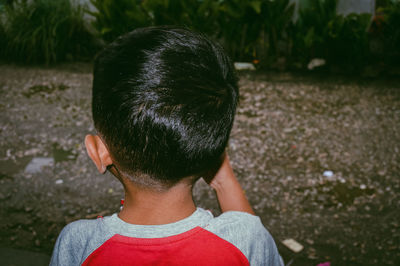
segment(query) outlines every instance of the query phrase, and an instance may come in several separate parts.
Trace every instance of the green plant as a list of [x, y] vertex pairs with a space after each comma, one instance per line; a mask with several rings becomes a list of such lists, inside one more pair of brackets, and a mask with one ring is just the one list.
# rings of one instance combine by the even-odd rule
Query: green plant
[[5, 7], [3, 1], [4, 0], [0, 0], [0, 47], [2, 47], [2, 49], [0, 49], [0, 60], [3, 59], [4, 55], [4, 49], [6, 42], [6, 37], [4, 27], [4, 13]]
[[141, 0], [90, 0], [90, 1], [98, 11], [94, 12], [86, 11], [95, 18], [93, 25], [99, 33], [102, 39], [109, 42], [121, 35], [139, 27], [149, 26], [153, 23], [151, 17], [144, 8]]
[[382, 36], [385, 48], [385, 61], [390, 64], [400, 65], [400, 5], [400, 1], [393, 0], [388, 3], [387, 6], [377, 11], [377, 13], [382, 13], [383, 15]]
[[371, 14], [350, 14], [346, 16], [336, 14], [337, 0], [304, 0], [300, 8], [299, 19], [295, 25], [293, 34], [294, 42], [294, 46], [293, 53], [296, 59], [305, 65], [311, 58], [323, 58], [331, 65], [337, 65], [344, 67], [348, 70], [357, 68], [366, 64], [370, 59], [368, 30], [370, 26], [371, 18]]
[[327, 59], [330, 64], [345, 65], [355, 67], [365, 65], [369, 58], [369, 48], [368, 29], [370, 25], [371, 18], [371, 14], [353, 14], [355, 13], [344, 16], [337, 16], [329, 22], [326, 29], [327, 33], [326, 40], [324, 40], [324, 45], [328, 48], [327, 52], [323, 56]]
[[152, 25], [175, 25], [188, 27], [197, 31], [213, 35], [215, 32], [216, 27], [215, 20], [219, 6], [219, 2], [212, 0], [204, 0], [200, 1], [196, 0], [187, 0], [183, 1], [179, 0], [146, 0], [142, 2], [145, 9], [152, 19]]
[[328, 49], [325, 44], [327, 39], [327, 29], [330, 22], [335, 19], [336, 15], [337, 0], [304, 0], [300, 2], [299, 16], [294, 28], [292, 29], [293, 47], [292, 53], [294, 58], [293, 59], [301, 62], [304, 64], [308, 62], [311, 58], [318, 57], [322, 57], [326, 54]]
[[90, 31], [86, 28], [83, 16], [84, 12], [82, 7], [73, 3], [68, 0], [60, 0], [56, 1], [50, 0], [16, 0], [10, 6], [5, 6], [4, 15], [5, 20], [4, 29], [6, 39], [6, 43], [4, 47], [6, 58], [11, 61], [27, 63], [44, 63], [48, 64], [76, 58], [88, 57], [92, 55], [95, 50], [96, 44]]
[[206, 34], [221, 42], [231, 56], [236, 60], [250, 60], [261, 57], [276, 58], [275, 53], [281, 53], [279, 42], [283, 40], [287, 41], [288, 37], [285, 29], [291, 22], [294, 8], [293, 4], [289, 5], [289, 0], [222, 0], [218, 1], [212, 0], [137, 0], [133, 1], [127, 0], [114, 1], [110, 0], [90, 0], [96, 8], [97, 12], [89, 12], [95, 19], [93, 24], [105, 41], [110, 42], [118, 36], [138, 27], [154, 25], [173, 25], [184, 26]]
[[[4, 48], [6, 39], [4, 29], [2, 24], [0, 20], [0, 47], [3, 47]], [[2, 49], [0, 51], [0, 60], [3, 59], [4, 55], [4, 49]]]
[[218, 2], [211, 0], [187, 0], [183, 1], [179, 0], [137, 0], [133, 1], [129, 0], [121, 0], [117, 1], [111, 0], [91, 0], [91, 3], [96, 7], [97, 12], [87, 12], [95, 18], [93, 24], [103, 39], [107, 42], [114, 40], [115, 38], [136, 28], [154, 25], [174, 25], [187, 27], [197, 31], [213, 35], [216, 29], [215, 18], [219, 4]]
[[221, 40], [224, 46], [232, 57], [237, 60], [249, 60], [253, 59], [258, 40], [262, 29], [261, 17], [262, 19], [261, 8], [262, 2], [255, 0], [225, 0], [220, 3], [217, 19], [218, 29], [218, 33], [217, 37]]
[[274, 61], [281, 56], [286, 56], [290, 53], [291, 41], [290, 37], [288, 34], [288, 29], [292, 27], [295, 4], [290, 2], [289, 0], [270, 0], [268, 1], [262, 1], [261, 10], [261, 20], [260, 22], [262, 26], [261, 35], [259, 38], [259, 48], [257, 51], [256, 58], [261, 58], [264, 65]]

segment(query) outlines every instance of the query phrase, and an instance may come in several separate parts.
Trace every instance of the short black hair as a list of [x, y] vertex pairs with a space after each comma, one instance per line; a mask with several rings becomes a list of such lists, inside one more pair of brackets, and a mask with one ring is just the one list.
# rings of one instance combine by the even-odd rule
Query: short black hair
[[163, 26], [137, 29], [119, 38], [105, 48], [95, 59], [94, 68], [92, 110], [95, 127], [108, 148], [113, 159], [120, 170], [142, 185], [161, 184], [165, 187], [170, 187], [186, 177], [199, 177], [209, 170], [220, 166], [221, 158], [228, 141], [234, 118], [238, 99], [237, 77], [231, 61], [220, 46], [201, 34], [182, 28]]

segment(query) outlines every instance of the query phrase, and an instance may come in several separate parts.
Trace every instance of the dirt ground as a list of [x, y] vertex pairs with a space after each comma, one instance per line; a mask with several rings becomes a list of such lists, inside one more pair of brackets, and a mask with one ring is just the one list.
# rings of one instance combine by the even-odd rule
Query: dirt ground
[[[240, 103], [229, 145], [229, 153], [237, 175], [258, 215], [274, 237], [286, 265], [315, 265], [328, 261], [335, 265], [400, 265], [400, 79], [372, 80], [297, 74], [241, 73], [241, 90]], [[83, 142], [85, 134], [94, 132], [90, 114], [91, 80], [91, 65], [74, 64], [55, 68], [28, 68], [5, 65], [0, 66], [0, 248], [11, 248], [50, 254], [57, 236], [65, 224], [77, 219], [108, 215], [118, 211], [123, 190], [121, 185], [110, 175], [98, 175], [85, 153]], [[215, 194], [204, 182], [199, 181], [194, 188], [194, 198], [199, 206], [213, 211], [216, 216], [219, 212]], [[281, 242], [290, 238], [296, 240], [305, 248], [296, 254]]]

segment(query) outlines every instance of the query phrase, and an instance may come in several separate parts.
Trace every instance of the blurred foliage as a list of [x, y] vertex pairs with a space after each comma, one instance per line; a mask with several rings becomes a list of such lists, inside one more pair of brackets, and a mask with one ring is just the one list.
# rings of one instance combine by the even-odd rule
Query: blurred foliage
[[107, 42], [110, 42], [119, 36], [136, 28], [143, 27], [151, 25], [152, 21], [147, 11], [143, 8], [141, 0], [89, 0], [97, 10], [96, 12], [86, 11], [95, 18], [93, 25], [97, 30], [101, 38]]
[[377, 33], [382, 41], [384, 49], [384, 60], [389, 64], [393, 64], [400, 65], [400, 1], [396, 0], [392, 0], [384, 7], [377, 9], [377, 19], [373, 20], [375, 22], [380, 19], [380, 28]]
[[311, 59], [316, 57], [320, 58], [324, 58], [329, 48], [326, 46], [329, 34], [328, 33], [329, 24], [337, 17], [336, 12], [337, 0], [306, 0], [301, 2], [298, 19], [292, 31], [293, 45], [293, 59], [297, 60], [304, 64], [305, 64]]
[[218, 37], [231, 55], [237, 60], [254, 60], [262, 59], [263, 64], [265, 65], [276, 59], [282, 53], [287, 52], [287, 47], [282, 49], [282, 44], [287, 42], [287, 28], [292, 22], [294, 8], [294, 4], [289, 4], [289, 0], [266, 0], [262, 1], [256, 0], [231, 0], [229, 1], [221, 1], [218, 11], [217, 21]]
[[[24, 62], [43, 62], [47, 63], [92, 56], [99, 48], [96, 41], [109, 43], [119, 36], [136, 28], [155, 25], [175, 25], [187, 27], [206, 34], [221, 43], [235, 61], [252, 61], [263, 67], [283, 69], [289, 67], [303, 67], [314, 58], [326, 59], [327, 65], [336, 65], [343, 69], [354, 70], [373, 63], [399, 64], [400, 60], [400, 0], [376, 0], [376, 14], [371, 18], [371, 14], [360, 14], [338, 15], [336, 9], [338, 0], [300, 0], [299, 13], [294, 21], [295, 4], [288, 0], [108, 0], [89, 0], [95, 8], [93, 12], [67, 0], [0, 0], [0, 41], [1, 49], [0, 54], [10, 60]], [[89, 21], [96, 32], [91, 32], [85, 24], [84, 11], [91, 16]]]
[[216, 16], [218, 12], [219, 5], [218, 1], [212, 0], [187, 0], [183, 1], [179, 0], [143, 0], [142, 5], [152, 19], [152, 25], [178, 25], [187, 27], [209, 35], [213, 35], [216, 28]]
[[44, 63], [48, 64], [68, 60], [76, 60], [83, 57], [90, 58], [93, 54], [95, 43], [93, 35], [85, 26], [84, 11], [82, 7], [73, 3], [69, 0], [15, 0], [3, 5], [1, 10], [2, 24], [5, 39], [3, 49], [3, 57], [7, 60], [26, 63]]
[[194, 29], [198, 31], [212, 35], [216, 25], [214, 15], [217, 14], [218, 2], [211, 0], [197, 1], [199, 0], [187, 0], [183, 1], [179, 0], [134, 0], [122, 0], [118, 1], [108, 0], [90, 0], [92, 4], [97, 8], [96, 12], [87, 11], [95, 18], [93, 24], [100, 34], [103, 39], [108, 42], [113, 40], [119, 36], [136, 28], [155, 25], [179, 25]]
[[283, 56], [291, 53], [292, 45], [292, 41], [289, 35], [290, 30], [293, 26], [293, 17], [295, 8], [295, 4], [290, 2], [289, 0], [281, 0], [279, 1], [263, 1], [264, 5], [262, 7], [262, 18], [261, 22], [263, 26], [262, 37], [260, 40], [262, 46], [263, 52], [259, 53], [258, 57], [263, 58], [267, 57], [270, 58], [269, 62]]
[[104, 40], [108, 42], [122, 34], [138, 27], [154, 25], [175, 25], [184, 26], [206, 34], [221, 41], [232, 57], [238, 60], [251, 60], [256, 57], [267, 55], [274, 57], [274, 53], [278, 51], [278, 43], [286, 33], [285, 28], [292, 20], [294, 8], [293, 4], [289, 6], [289, 0], [222, 0], [218, 1], [212, 0], [138, 0], [134, 1], [124, 0], [119, 1], [105, 0], [90, 0], [96, 8], [97, 12], [89, 12], [96, 20], [92, 23]]
[[371, 14], [355, 14], [353, 13], [346, 16], [337, 16], [328, 23], [327, 32], [325, 43], [326, 49], [323, 57], [327, 59], [328, 63], [341, 66], [346, 68], [351, 67], [359, 67], [368, 63], [369, 55], [368, 30], [371, 20]]
[[4, 59], [5, 53], [6, 38], [4, 26], [5, 22], [5, 16], [4, 18], [5, 11], [5, 7], [7, 3], [5, 0], [0, 0], [0, 49], [0, 60]]
[[1, 46], [0, 53], [0, 59], [4, 58], [4, 49], [6, 42], [5, 29], [4, 31], [3, 21], [1, 16], [2, 14], [1, 9], [1, 5], [0, 8], [0, 48]]
[[229, 0], [227, 1], [221, 1], [218, 10], [217, 22], [218, 28], [216, 27], [218, 39], [220, 39], [230, 55], [238, 60], [250, 60], [255, 51], [256, 44], [262, 29], [262, 24], [260, 23], [261, 15], [261, 1], [247, 0]]

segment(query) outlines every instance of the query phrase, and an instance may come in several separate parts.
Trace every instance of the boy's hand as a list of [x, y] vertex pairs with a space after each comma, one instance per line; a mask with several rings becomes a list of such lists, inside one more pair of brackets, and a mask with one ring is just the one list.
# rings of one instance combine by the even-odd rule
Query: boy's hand
[[230, 163], [229, 158], [225, 153], [224, 156], [224, 160], [220, 168], [215, 175], [211, 182], [208, 182], [212, 188], [216, 191], [220, 207], [222, 212], [231, 211], [240, 211], [249, 213], [254, 215], [254, 212], [251, 207], [240, 184], [236, 178]]
[[217, 172], [216, 172], [214, 177], [208, 182], [211, 187], [216, 190], [220, 188], [224, 185], [225, 182], [229, 182], [229, 180], [236, 179], [235, 175], [231, 166], [228, 155], [224, 153], [223, 157], [223, 162], [221, 166]]
[[214, 167], [216, 168], [211, 169], [207, 172], [203, 174], [202, 179], [209, 185], [211, 185], [212, 182], [222, 167], [222, 166], [225, 162], [226, 156], [227, 158], [226, 152], [225, 152], [221, 155], [220, 160], [223, 162], [219, 168]]

